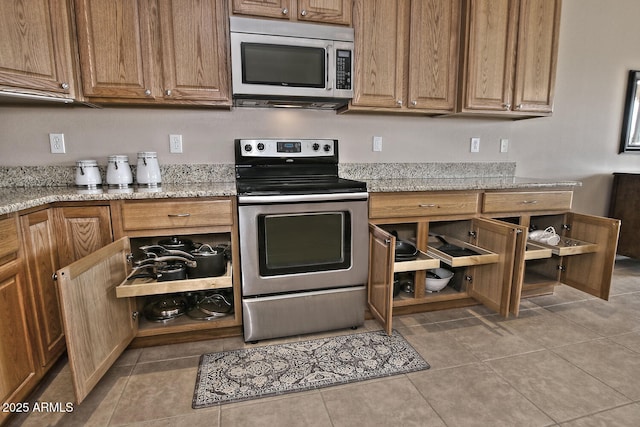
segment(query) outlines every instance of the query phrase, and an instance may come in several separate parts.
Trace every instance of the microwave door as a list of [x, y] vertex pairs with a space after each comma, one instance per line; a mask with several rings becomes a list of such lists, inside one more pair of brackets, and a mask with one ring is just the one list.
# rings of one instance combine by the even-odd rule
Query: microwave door
[[330, 66], [326, 59], [331, 60], [332, 55], [327, 55], [331, 50], [331, 42], [324, 40], [310, 40], [291, 37], [270, 36], [240, 33], [231, 33], [233, 91], [235, 95], [297, 96], [320, 97], [327, 97], [327, 72]]

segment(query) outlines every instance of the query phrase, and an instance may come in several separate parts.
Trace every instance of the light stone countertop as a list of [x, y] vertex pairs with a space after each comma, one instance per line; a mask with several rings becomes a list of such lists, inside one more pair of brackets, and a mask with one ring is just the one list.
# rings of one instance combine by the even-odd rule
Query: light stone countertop
[[465, 178], [402, 178], [380, 179], [364, 179], [367, 184], [367, 188], [369, 192], [392, 192], [415, 191], [445, 191], [468, 190], [520, 190], [564, 188], [582, 186], [581, 182], [564, 180], [555, 180], [531, 178], [509, 177], [467, 177]]
[[[8, 187], [0, 188], [0, 215], [11, 213], [55, 202], [70, 202], [124, 200], [212, 197], [221, 196], [236, 196], [235, 182], [211, 182], [206, 183], [164, 184], [156, 189], [136, 188], [124, 190], [104, 188], [93, 190], [85, 190], [70, 186], [52, 187]], [[370, 192], [434, 191], [481, 190], [536, 189], [548, 189], [580, 186], [581, 182], [509, 177], [470, 177], [466, 178], [403, 178], [381, 179], [364, 179]]]
[[[53, 166], [0, 167], [0, 215], [11, 213], [56, 202], [102, 201], [136, 199], [188, 198], [225, 196], [236, 196], [234, 164], [186, 164], [186, 165], [161, 165], [163, 185], [153, 190], [134, 187], [128, 190], [110, 189], [106, 187], [96, 190], [82, 190], [70, 185], [74, 180], [75, 167]], [[430, 163], [347, 163], [338, 165], [339, 175], [344, 178], [366, 181], [369, 192], [436, 191], [533, 189], [548, 189], [580, 186], [581, 182], [516, 177], [516, 164], [512, 162], [478, 162], [444, 163], [434, 162]]]
[[0, 188], [0, 215], [19, 211], [55, 202], [103, 201], [118, 200], [162, 199], [171, 198], [190, 198], [224, 196], [235, 196], [236, 192], [235, 182], [213, 182], [209, 183], [165, 184], [155, 189], [147, 188], [118, 189], [102, 188], [95, 190], [86, 190], [68, 186], [52, 187], [8, 187]]

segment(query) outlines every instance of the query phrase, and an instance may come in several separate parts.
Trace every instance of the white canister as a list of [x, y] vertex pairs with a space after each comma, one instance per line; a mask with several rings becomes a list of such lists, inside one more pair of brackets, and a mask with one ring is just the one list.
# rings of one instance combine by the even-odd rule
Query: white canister
[[125, 188], [133, 183], [132, 172], [129, 163], [128, 156], [124, 155], [110, 155], [108, 158], [107, 171], [106, 176], [107, 184], [112, 187]]
[[136, 180], [139, 185], [153, 187], [161, 184], [161, 175], [156, 152], [138, 152], [137, 157], [137, 167]]
[[96, 159], [94, 160], [80, 160], [76, 162], [75, 184], [80, 187], [89, 188], [96, 188], [102, 184], [102, 180]]

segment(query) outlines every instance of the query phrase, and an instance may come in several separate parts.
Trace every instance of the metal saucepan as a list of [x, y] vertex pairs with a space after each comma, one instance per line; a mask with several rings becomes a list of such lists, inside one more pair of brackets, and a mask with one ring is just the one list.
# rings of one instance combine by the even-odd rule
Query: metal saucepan
[[198, 278], [218, 276], [224, 275], [226, 271], [227, 258], [226, 251], [227, 247], [223, 245], [213, 247], [208, 244], [201, 244], [198, 248], [191, 251], [190, 254], [198, 264], [194, 267], [187, 267], [187, 274], [189, 278]]
[[154, 258], [162, 256], [178, 256], [193, 260], [193, 256], [189, 253], [182, 250], [174, 249], [168, 249], [161, 245], [145, 245], [138, 248], [143, 251], [148, 258]]
[[177, 236], [173, 236], [166, 239], [159, 240], [157, 244], [168, 250], [178, 250], [186, 252], [192, 251], [193, 247], [193, 243], [190, 239], [181, 238]]
[[150, 258], [137, 262], [138, 266], [134, 267], [132, 272], [126, 279], [131, 279], [147, 277], [153, 278], [159, 281], [169, 281], [186, 279], [187, 275], [187, 267], [196, 267], [198, 263], [194, 260], [190, 260], [182, 257], [174, 256]]

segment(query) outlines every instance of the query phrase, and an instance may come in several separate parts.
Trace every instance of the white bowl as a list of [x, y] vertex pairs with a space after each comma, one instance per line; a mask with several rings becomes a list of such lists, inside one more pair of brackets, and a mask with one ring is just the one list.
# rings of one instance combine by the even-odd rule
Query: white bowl
[[440, 279], [427, 277], [425, 280], [425, 288], [426, 292], [437, 292], [445, 288], [453, 276], [453, 272], [447, 269], [443, 268], [436, 268], [438, 269], [427, 270], [427, 272], [431, 272], [441, 278]]

